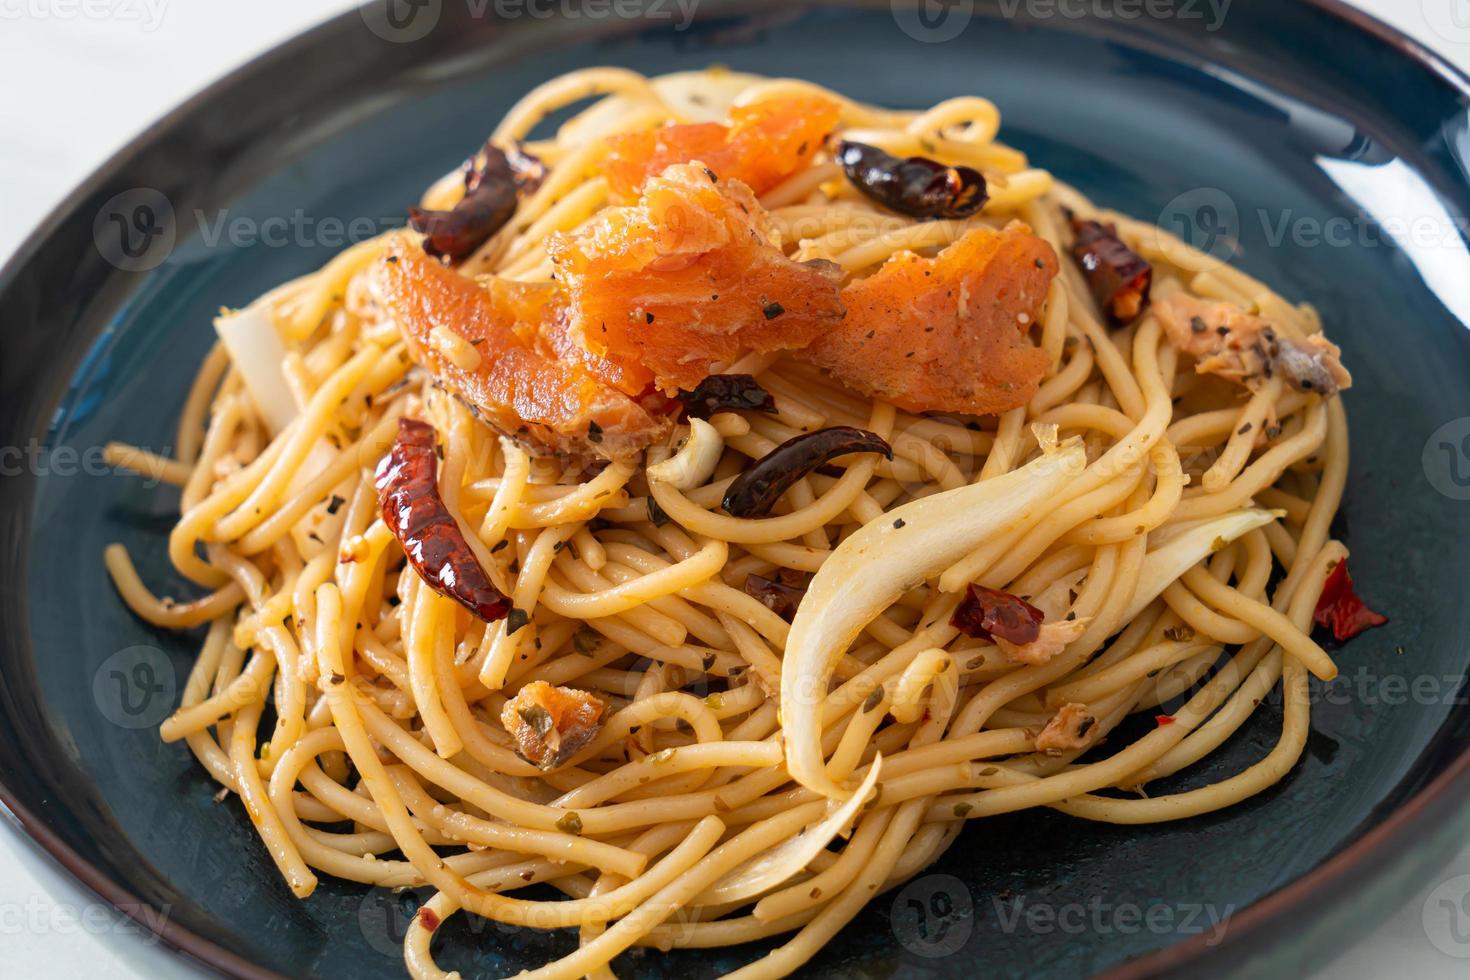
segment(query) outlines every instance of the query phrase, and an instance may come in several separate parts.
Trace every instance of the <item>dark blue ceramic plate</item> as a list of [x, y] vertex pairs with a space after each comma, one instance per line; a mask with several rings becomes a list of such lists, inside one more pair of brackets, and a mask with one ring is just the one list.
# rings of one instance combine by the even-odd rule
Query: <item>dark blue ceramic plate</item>
[[[957, 93], [985, 93], [1002, 107], [1006, 139], [1101, 201], [1175, 229], [1321, 311], [1358, 378], [1349, 397], [1354, 459], [1343, 524], [1361, 590], [1394, 619], [1340, 651], [1345, 680], [1319, 692], [1309, 752], [1280, 786], [1225, 814], [1149, 828], [1098, 827], [1046, 811], [976, 823], [936, 868], [896, 895], [879, 896], [809, 968], [814, 976], [931, 976], [1292, 972], [1324, 962], [1362, 923], [1403, 898], [1466, 833], [1470, 712], [1459, 695], [1470, 641], [1470, 334], [1470, 270], [1461, 229], [1470, 208], [1466, 82], [1415, 44], [1328, 1], [1235, 0], [1221, 22], [1205, 0], [1167, 4], [1166, 16], [1068, 17], [1085, 5], [1004, 1], [925, 8], [702, 1], [697, 20], [621, 19], [570, 3], [560, 19], [473, 17], [497, 5], [429, 2], [407, 19], [349, 13], [234, 74], [164, 120], [103, 168], [46, 223], [0, 277], [0, 436], [7, 476], [0, 484], [0, 793], [18, 825], [91, 889], [118, 905], [168, 908], [164, 940], [233, 975], [400, 976], [397, 937], [418, 896], [384, 897], [329, 879], [304, 903], [284, 888], [239, 806], [213, 803], [214, 787], [182, 746], [161, 745], [152, 726], [169, 710], [197, 642], [144, 627], [118, 601], [99, 563], [104, 543], [125, 541], [149, 582], [186, 594], [162, 555], [176, 494], [102, 469], [97, 448], [112, 438], [165, 450], [192, 372], [212, 340], [211, 314], [319, 265], [343, 244], [397, 222], [419, 189], [463, 157], [521, 93], [555, 73], [604, 62], [656, 73], [720, 62], [759, 73], [802, 75], [875, 103], [917, 107]], [[460, 916], [446, 930], [444, 962], [472, 974], [510, 974], [569, 949], [570, 936], [469, 927]], [[1278, 734], [1279, 705], [1270, 703], [1181, 786], [1236, 771], [1260, 757]], [[752, 957], [747, 950], [625, 956], [622, 976], [711, 976]]]

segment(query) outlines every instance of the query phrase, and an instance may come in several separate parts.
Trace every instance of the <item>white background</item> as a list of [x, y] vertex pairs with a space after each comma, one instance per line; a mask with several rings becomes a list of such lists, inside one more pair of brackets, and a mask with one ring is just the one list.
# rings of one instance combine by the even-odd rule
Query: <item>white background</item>
[[[60, 199], [118, 147], [179, 101], [248, 58], [353, 4], [341, 0], [0, 0], [0, 259], [7, 257]], [[83, 897], [61, 884], [45, 862], [7, 830], [0, 833], [0, 977], [78, 976], [102, 980], [151, 980], [196, 974], [110, 925], [94, 910], [77, 921]], [[1431, 979], [1470, 976], [1470, 959], [1453, 959], [1429, 942], [1420, 917], [1435, 885], [1470, 871], [1469, 849], [1398, 913], [1361, 938], [1321, 975], [1334, 978], [1412, 976]], [[1353, 0], [1358, 4], [1470, 70], [1470, 3], [1465, 0]], [[1455, 951], [1470, 957], [1470, 947], [1462, 945]]]

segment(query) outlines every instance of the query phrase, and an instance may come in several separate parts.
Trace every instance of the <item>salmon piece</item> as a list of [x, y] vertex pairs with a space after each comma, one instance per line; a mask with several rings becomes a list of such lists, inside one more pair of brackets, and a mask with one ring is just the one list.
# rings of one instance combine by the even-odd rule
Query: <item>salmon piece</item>
[[1352, 386], [1351, 374], [1342, 366], [1340, 349], [1320, 334], [1298, 339], [1281, 337], [1261, 316], [1249, 313], [1233, 303], [1203, 299], [1178, 291], [1154, 304], [1154, 309], [1169, 341], [1181, 352], [1195, 358], [1195, 373], [1212, 374], [1252, 389], [1279, 373], [1288, 384], [1300, 391], [1315, 392], [1327, 397]]
[[1048, 365], [1047, 356], [1027, 338], [1060, 265], [1053, 248], [1024, 225], [1014, 222], [1002, 232], [977, 227], [930, 259], [907, 251], [893, 256], [871, 276], [850, 283], [841, 293], [849, 315], [838, 329], [823, 333], [802, 356], [831, 373], [848, 386], [913, 412], [942, 411], [979, 415], [1000, 413], [1025, 404], [1035, 393]]
[[594, 354], [574, 342], [569, 335], [569, 313], [564, 295], [555, 283], [522, 283], [484, 274], [475, 280], [491, 294], [492, 301], [512, 316], [512, 328], [523, 343], [547, 358], [568, 362], [595, 378], [635, 398], [645, 395], [653, 382], [653, 373], [634, 362], [617, 361]]
[[599, 731], [604, 705], [600, 699], [582, 690], [554, 686], [539, 679], [528, 684], [503, 706], [500, 722], [515, 741], [518, 754], [542, 770], [551, 770], [560, 766], [593, 740]]
[[993, 639], [998, 648], [1013, 662], [1026, 665], [1043, 666], [1065, 649], [1067, 645], [1082, 635], [1092, 617], [1079, 617], [1069, 620], [1063, 619], [1044, 623], [1036, 640], [1025, 644], [1016, 644], [998, 636]]
[[722, 179], [738, 179], [760, 195], [810, 164], [811, 160], [837, 126], [841, 105], [821, 96], [803, 95], [774, 98], [730, 109], [731, 124], [709, 123], [677, 125], [609, 137], [602, 169], [614, 200], [625, 204], [636, 200], [647, 179], [663, 172], [671, 165], [701, 161]]
[[1069, 703], [1061, 708], [1037, 737], [1035, 748], [1050, 755], [1056, 755], [1083, 750], [1092, 743], [1088, 736], [1095, 727], [1096, 719], [1089, 711], [1085, 704]]
[[556, 348], [565, 312], [555, 287], [496, 280], [483, 284], [463, 276], [426, 256], [410, 238], [400, 238], [370, 272], [372, 293], [406, 340], [411, 356], [450, 390], [468, 402], [493, 427], [536, 448], [570, 456], [611, 458], [638, 452], [668, 432], [672, 420], [653, 413], [605, 378], [622, 377], [620, 368], [610, 362], [595, 364], [582, 357], [559, 357]]
[[840, 270], [830, 262], [797, 263], [778, 248], [779, 237], [748, 187], [737, 181], [715, 178], [698, 162], [673, 166], [650, 180], [638, 205], [605, 209], [575, 232], [551, 236], [546, 247], [570, 300], [570, 337], [575, 343], [614, 362], [640, 364], [654, 373], [656, 386], [668, 393], [694, 388], [719, 363], [727, 363], [746, 350], [763, 352], [804, 347], [840, 323], [845, 312], [839, 295]]

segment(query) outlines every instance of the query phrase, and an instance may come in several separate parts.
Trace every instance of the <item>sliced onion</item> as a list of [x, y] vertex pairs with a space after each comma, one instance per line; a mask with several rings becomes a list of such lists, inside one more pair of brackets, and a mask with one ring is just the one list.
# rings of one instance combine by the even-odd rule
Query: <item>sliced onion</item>
[[274, 323], [268, 303], [262, 299], [241, 310], [223, 312], [214, 322], [217, 333], [227, 349], [233, 365], [239, 371], [249, 395], [273, 434], [279, 433], [297, 414], [297, 405], [281, 367], [285, 357], [285, 349]]
[[913, 501], [869, 522], [845, 540], [821, 566], [799, 607], [788, 638], [782, 670], [781, 711], [789, 774], [804, 786], [826, 796], [839, 797], [847, 795], [826, 773], [820, 741], [822, 710], [836, 659], [847, 649], [863, 628], [915, 584], [928, 580], [987, 541], [1039, 516], [1067, 484], [1085, 471], [1087, 453], [1076, 439], [1008, 474]]
[[877, 784], [882, 762], [881, 754], [877, 754], [857, 790], [842, 805], [834, 805], [825, 817], [782, 844], [739, 865], [715, 882], [695, 899], [693, 904], [708, 905], [738, 901], [761, 894], [786, 882], [801, 871], [840, 834], [848, 829]]
[[705, 484], [713, 474], [724, 451], [724, 440], [714, 426], [702, 419], [690, 417], [689, 421], [690, 431], [684, 444], [675, 455], [664, 461], [648, 466], [646, 475], [651, 479], [666, 483], [681, 491], [688, 491]]
[[1132, 621], [1173, 582], [1224, 544], [1228, 544], [1252, 530], [1270, 523], [1285, 512], [1258, 509], [1244, 509], [1190, 525], [1185, 531], [1166, 534], [1165, 542], [1147, 553], [1141, 565], [1138, 583], [1129, 607], [1121, 622]]

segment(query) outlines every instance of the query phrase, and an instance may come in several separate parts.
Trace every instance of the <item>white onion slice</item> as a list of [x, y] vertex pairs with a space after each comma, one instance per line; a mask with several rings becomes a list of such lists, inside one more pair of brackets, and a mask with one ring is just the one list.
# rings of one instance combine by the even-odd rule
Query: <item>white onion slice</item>
[[1165, 543], [1146, 553], [1141, 565], [1138, 583], [1128, 609], [1121, 621], [1126, 622], [1133, 620], [1173, 582], [1224, 544], [1228, 544], [1252, 530], [1270, 523], [1285, 512], [1247, 508], [1194, 524], [1182, 532], [1168, 534]]
[[285, 357], [285, 349], [272, 318], [268, 304], [262, 299], [241, 310], [223, 312], [214, 322], [217, 333], [227, 349], [233, 365], [239, 371], [249, 395], [274, 435], [278, 433], [297, 415], [298, 407], [281, 367]]
[[836, 806], [822, 819], [780, 845], [733, 868], [698, 896], [692, 903], [698, 905], [721, 904], [745, 899], [765, 892], [784, 883], [800, 872], [840, 834], [848, 829], [877, 784], [882, 762], [881, 754], [876, 754], [867, 774], [857, 789], [846, 801]]
[[1057, 494], [1086, 468], [1086, 452], [1077, 439], [1008, 474], [913, 501], [863, 526], [842, 543], [821, 566], [800, 605], [788, 637], [782, 671], [781, 712], [790, 775], [810, 790], [837, 798], [846, 794], [827, 774], [820, 743], [822, 709], [836, 660], [866, 625], [908, 589], [935, 576], [986, 541], [1036, 517], [1050, 506]]
[[666, 483], [681, 491], [688, 491], [705, 484], [713, 474], [725, 449], [723, 438], [711, 424], [702, 419], [689, 418], [690, 432], [684, 444], [675, 455], [663, 461], [647, 467], [647, 476], [651, 479]]

